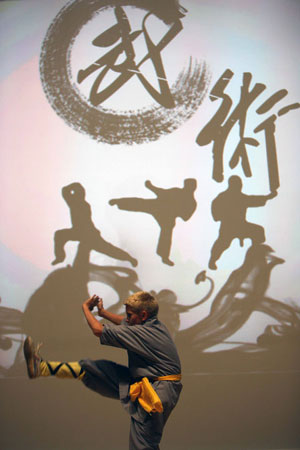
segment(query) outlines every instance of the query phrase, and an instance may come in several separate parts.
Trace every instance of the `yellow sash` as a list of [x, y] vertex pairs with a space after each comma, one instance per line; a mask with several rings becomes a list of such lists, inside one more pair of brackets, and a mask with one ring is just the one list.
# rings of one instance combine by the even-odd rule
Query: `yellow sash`
[[[156, 392], [149, 381], [148, 377], [144, 377], [140, 382], [133, 383], [130, 387], [130, 396], [132, 403], [137, 399], [142, 407], [149, 413], [156, 413], [154, 412], [163, 413], [163, 407], [160, 399]], [[157, 381], [179, 381], [181, 378], [181, 374], [174, 375], [170, 375], [157, 377], [153, 380]]]

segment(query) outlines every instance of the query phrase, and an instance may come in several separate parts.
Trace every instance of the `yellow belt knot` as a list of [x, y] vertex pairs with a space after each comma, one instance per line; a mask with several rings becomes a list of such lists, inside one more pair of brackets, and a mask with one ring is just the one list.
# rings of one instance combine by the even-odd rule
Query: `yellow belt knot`
[[[143, 377], [141, 381], [135, 383], [130, 386], [130, 397], [133, 403], [137, 398], [142, 407], [149, 413], [156, 413], [154, 412], [163, 413], [163, 406], [159, 397], [149, 381], [148, 377]], [[181, 378], [181, 374], [174, 375], [170, 375], [158, 377], [155, 378], [154, 381], [179, 381]]]

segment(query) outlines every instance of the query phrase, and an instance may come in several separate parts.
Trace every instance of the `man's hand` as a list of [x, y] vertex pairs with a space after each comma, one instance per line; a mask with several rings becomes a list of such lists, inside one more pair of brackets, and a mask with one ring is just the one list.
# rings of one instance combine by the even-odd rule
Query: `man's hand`
[[83, 312], [87, 321], [88, 324], [92, 331], [95, 336], [100, 337], [102, 334], [103, 329], [103, 325], [96, 319], [92, 313], [93, 308], [97, 305], [100, 299], [97, 295], [93, 295], [93, 296], [86, 300], [82, 305]]
[[[91, 312], [93, 310], [95, 306], [97, 306], [100, 300], [100, 299], [97, 295], [93, 295], [93, 296], [86, 300], [84, 303], [88, 308]], [[102, 306], [103, 308], [103, 303]]]
[[[85, 301], [82, 306], [83, 307], [83, 311], [90, 327], [92, 328], [93, 332], [96, 336], [100, 336], [102, 332], [102, 327], [101, 323], [99, 323], [95, 317], [91, 312], [96, 306], [98, 310], [98, 315], [103, 318], [108, 320], [117, 325], [121, 324], [124, 317], [110, 312], [104, 309], [103, 304], [103, 299], [96, 295], [94, 295]], [[100, 324], [101, 326], [100, 334], [98, 333]]]
[[104, 310], [103, 303], [103, 299], [98, 297], [99, 300], [96, 306], [97, 306], [98, 312], [98, 314], [101, 318]]

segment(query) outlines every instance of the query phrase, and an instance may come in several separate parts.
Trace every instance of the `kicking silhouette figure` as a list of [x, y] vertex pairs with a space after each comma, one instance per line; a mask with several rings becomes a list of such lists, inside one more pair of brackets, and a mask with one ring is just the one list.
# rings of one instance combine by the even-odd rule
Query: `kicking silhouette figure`
[[176, 218], [179, 217], [186, 221], [190, 219], [196, 209], [197, 203], [194, 197], [194, 193], [198, 184], [195, 179], [184, 179], [184, 188], [175, 188], [165, 189], [154, 186], [148, 179], [145, 183], [145, 186], [154, 193], [156, 194], [156, 198], [150, 199], [138, 198], [134, 197], [130, 198], [111, 199], [109, 202], [110, 205], [117, 205], [119, 209], [123, 210], [147, 213], [154, 217], [161, 229], [156, 252], [161, 258], [163, 262], [168, 265], [173, 266], [174, 262], [169, 259], [172, 241], [172, 233], [176, 223]]

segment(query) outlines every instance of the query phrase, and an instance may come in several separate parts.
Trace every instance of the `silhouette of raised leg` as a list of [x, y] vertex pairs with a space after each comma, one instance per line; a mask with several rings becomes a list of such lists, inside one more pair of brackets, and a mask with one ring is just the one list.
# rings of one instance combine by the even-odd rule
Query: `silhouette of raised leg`
[[58, 230], [55, 232], [54, 239], [54, 249], [55, 259], [51, 262], [53, 263], [50, 264], [55, 265], [64, 261], [66, 254], [64, 249], [64, 245], [70, 240], [74, 240], [75, 236], [73, 236], [75, 230], [71, 229], [61, 229], [63, 230]]
[[220, 233], [211, 250], [211, 254], [210, 259], [208, 265], [211, 270], [215, 270], [218, 268], [217, 267], [216, 263], [221, 256], [224, 251], [230, 246], [233, 237], [227, 238], [226, 235]]
[[138, 263], [137, 259], [133, 258], [130, 254], [123, 250], [111, 244], [106, 241], [99, 235], [97, 241], [93, 246], [94, 250], [116, 259], [124, 261], [129, 261], [133, 267], [136, 267]]
[[170, 249], [171, 251], [172, 237], [172, 231], [174, 226], [173, 224], [168, 226], [163, 225], [161, 226], [161, 230], [157, 247], [157, 253], [161, 258], [164, 264], [166, 264], [170, 266], [174, 266], [174, 262], [169, 259]]

